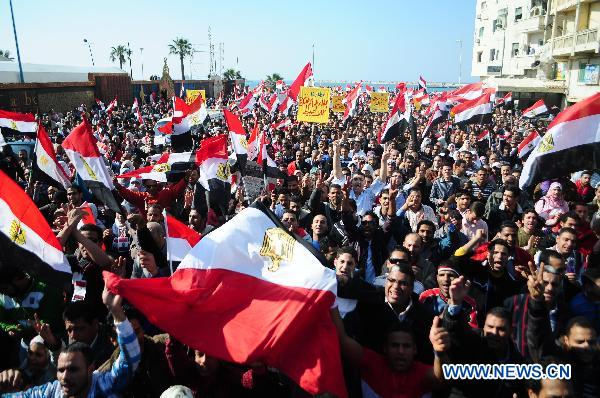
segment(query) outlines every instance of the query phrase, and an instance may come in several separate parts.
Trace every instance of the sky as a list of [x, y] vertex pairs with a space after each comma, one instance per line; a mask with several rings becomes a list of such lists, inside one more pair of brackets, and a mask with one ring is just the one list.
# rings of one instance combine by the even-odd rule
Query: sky
[[[416, 81], [421, 74], [427, 81], [458, 82], [459, 73], [460, 39], [462, 43], [462, 82], [475, 81], [470, 77], [476, 0], [377, 0], [365, 1], [315, 0], [293, 1], [280, 0], [214, 1], [104, 0], [100, 2], [80, 2], [61, 0], [13, 0], [13, 4], [22, 62], [82, 66], [91, 66], [90, 52], [83, 38], [90, 42], [96, 66], [119, 66], [109, 60], [110, 47], [129, 43], [132, 52], [133, 79], [140, 79], [142, 63], [146, 80], [151, 74], [161, 76], [164, 56], [168, 58], [171, 78], [181, 79], [179, 57], [168, 54], [168, 44], [177, 37], [187, 38], [198, 50], [191, 62], [185, 61], [186, 79], [206, 79], [209, 70], [208, 29], [210, 25], [217, 60], [219, 43], [223, 43], [224, 53], [223, 69], [235, 68], [248, 80], [259, 80], [272, 73], [278, 73], [286, 79], [294, 79], [304, 65], [311, 60], [314, 43], [314, 71], [316, 80], [343, 81]], [[0, 49], [9, 50], [16, 60], [16, 49], [8, 0], [0, 3]]]

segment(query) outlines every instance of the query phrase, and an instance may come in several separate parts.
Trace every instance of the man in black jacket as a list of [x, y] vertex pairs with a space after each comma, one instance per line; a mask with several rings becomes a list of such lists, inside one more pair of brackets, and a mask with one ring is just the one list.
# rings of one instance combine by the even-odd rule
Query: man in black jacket
[[[450, 335], [451, 344], [448, 353], [449, 362], [455, 364], [498, 364], [503, 363], [516, 364], [525, 362], [511, 340], [510, 316], [507, 311], [499, 307], [491, 308], [486, 315], [481, 332], [476, 331], [467, 324], [468, 314], [463, 314], [463, 301], [467, 294], [470, 284], [463, 275], [452, 281], [449, 293], [448, 307], [442, 313], [443, 325]], [[487, 396], [512, 398], [515, 393], [519, 396], [525, 392], [523, 383], [519, 380], [481, 380], [452, 380], [451, 385], [452, 389], [449, 397], [481, 397], [484, 392]]]

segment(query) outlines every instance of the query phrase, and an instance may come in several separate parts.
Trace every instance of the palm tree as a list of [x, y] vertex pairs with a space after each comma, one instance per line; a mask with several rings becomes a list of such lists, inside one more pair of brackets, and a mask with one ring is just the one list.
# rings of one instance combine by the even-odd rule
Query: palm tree
[[275, 90], [276, 84], [278, 80], [283, 80], [283, 77], [277, 73], [274, 73], [270, 75], [267, 75], [266, 80], [266, 86], [270, 88], [271, 90]]
[[181, 79], [185, 81], [184, 68], [184, 59], [192, 55], [195, 52], [192, 45], [187, 39], [181, 38], [174, 39], [172, 44], [169, 44], [169, 53], [171, 54], [178, 55], [180, 59], [181, 69]]
[[113, 47], [111, 49], [110, 58], [111, 62], [114, 62], [118, 60], [120, 67], [120, 69], [123, 69], [123, 63], [125, 62], [128, 51], [127, 47], [126, 47], [122, 45], [117, 45], [119, 46]]
[[235, 69], [231, 68], [229, 69], [228, 69], [224, 72], [223, 77], [224, 80], [229, 80], [242, 79], [242, 77], [240, 71], [236, 71]]
[[9, 50], [0, 50], [0, 56], [2, 56], [6, 58], [11, 61], [15, 60], [13, 59], [15, 58], [11, 57], [10, 52]]

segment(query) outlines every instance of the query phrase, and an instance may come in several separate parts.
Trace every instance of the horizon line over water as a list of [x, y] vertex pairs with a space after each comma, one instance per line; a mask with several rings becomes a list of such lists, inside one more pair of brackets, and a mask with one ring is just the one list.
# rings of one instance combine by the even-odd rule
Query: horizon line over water
[[[353, 82], [341, 81], [323, 81], [315, 80], [315, 87], [335, 87], [340, 86], [344, 88], [348, 84], [353, 85]], [[365, 84], [367, 84], [373, 87], [374, 90], [378, 90], [381, 86], [385, 87], [386, 91], [395, 91], [395, 88], [398, 82], [367, 82], [363, 81], [363, 88]], [[460, 86], [456, 83], [441, 83], [449, 86], [428, 86], [428, 91], [431, 92], [448, 91]], [[245, 83], [250, 89], [255, 88], [260, 82], [260, 80], [246, 80]], [[293, 80], [284, 80], [284, 83], [288, 86], [292, 84]], [[417, 83], [413, 84], [407, 83], [407, 85], [417, 87]]]

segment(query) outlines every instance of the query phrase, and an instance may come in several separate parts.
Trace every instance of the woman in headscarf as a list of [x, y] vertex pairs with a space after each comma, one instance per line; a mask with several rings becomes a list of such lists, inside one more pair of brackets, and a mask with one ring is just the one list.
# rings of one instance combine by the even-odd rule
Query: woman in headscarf
[[561, 214], [563, 214], [569, 211], [569, 207], [567, 203], [563, 198], [562, 191], [562, 185], [557, 182], [553, 182], [550, 186], [545, 196], [538, 200], [535, 205], [535, 209], [539, 216], [546, 220], [546, 225], [554, 225]]

